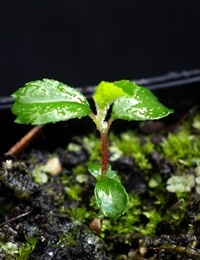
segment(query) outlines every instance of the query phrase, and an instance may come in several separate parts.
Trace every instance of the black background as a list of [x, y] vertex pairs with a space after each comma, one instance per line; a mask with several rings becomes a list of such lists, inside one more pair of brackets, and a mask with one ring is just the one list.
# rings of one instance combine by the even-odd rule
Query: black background
[[122, 1], [112, 0], [90, 1], [82, 0], [32, 1], [18, 0], [8, 1], [1, 0], [0, 5], [0, 96], [9, 95], [19, 87], [23, 86], [26, 82], [46, 77], [56, 79], [75, 87], [98, 84], [100, 80], [136, 79], [162, 75], [171, 71], [178, 71], [200, 68], [200, 0], [172, 0], [138, 0]]

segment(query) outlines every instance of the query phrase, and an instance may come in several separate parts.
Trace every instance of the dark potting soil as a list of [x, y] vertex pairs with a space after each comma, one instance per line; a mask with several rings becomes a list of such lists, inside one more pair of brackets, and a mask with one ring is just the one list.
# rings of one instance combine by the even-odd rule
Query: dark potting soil
[[[98, 216], [99, 212], [94, 200], [93, 193], [95, 182], [94, 178], [87, 172], [87, 161], [98, 161], [100, 157], [99, 140], [95, 141], [95, 135], [85, 136], [75, 136], [60, 147], [54, 145], [42, 144], [45, 138], [45, 128], [36, 142], [41, 144], [41, 151], [33, 144], [17, 156], [5, 155], [1, 157], [0, 186], [0, 259], [4, 260], [17, 259], [49, 259], [91, 260], [96, 259], [105, 260], [136, 259], [170, 259], [200, 259], [200, 189], [199, 185], [200, 159], [200, 127], [198, 123], [200, 119], [198, 105], [185, 102], [174, 116], [160, 121], [140, 123], [133, 126], [133, 132], [124, 132], [120, 134], [121, 128], [116, 125], [117, 132], [110, 135], [110, 163], [113, 169], [117, 170], [121, 180], [129, 195], [130, 200], [127, 212], [115, 222], [105, 218], [102, 223], [101, 235], [97, 236], [89, 227], [92, 220]], [[47, 164], [52, 158], [56, 165]], [[48, 130], [56, 127], [51, 125]], [[51, 137], [57, 134], [53, 131]], [[173, 177], [178, 175], [178, 179]]]

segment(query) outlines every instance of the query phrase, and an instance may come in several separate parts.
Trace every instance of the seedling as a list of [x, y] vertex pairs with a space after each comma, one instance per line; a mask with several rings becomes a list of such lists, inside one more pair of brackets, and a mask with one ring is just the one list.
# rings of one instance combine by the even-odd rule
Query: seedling
[[116, 81], [111, 83], [103, 81], [97, 86], [93, 95], [96, 111], [93, 112], [88, 101], [84, 95], [75, 89], [55, 80], [47, 79], [28, 82], [23, 88], [19, 88], [12, 96], [15, 101], [12, 107], [12, 111], [17, 117], [15, 123], [38, 125], [88, 116], [93, 120], [100, 134], [101, 141], [102, 157], [101, 164], [89, 163], [89, 172], [96, 178], [97, 182], [94, 190], [96, 202], [101, 211], [100, 217], [105, 216], [115, 220], [125, 213], [128, 202], [128, 196], [124, 187], [120, 182], [117, 172], [113, 171], [109, 165], [108, 158], [108, 132], [113, 121], [117, 119], [130, 120], [136, 120], [141, 121], [159, 119], [173, 113], [173, 110], [169, 109], [162, 105], [149, 89], [139, 86], [135, 83], [127, 80]]

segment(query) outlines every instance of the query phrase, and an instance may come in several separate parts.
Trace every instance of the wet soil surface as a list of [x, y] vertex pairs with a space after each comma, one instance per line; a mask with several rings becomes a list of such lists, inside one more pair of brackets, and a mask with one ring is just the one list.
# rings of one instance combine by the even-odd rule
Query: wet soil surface
[[[43, 145], [45, 131], [54, 139], [55, 135], [61, 135], [55, 131], [55, 126], [51, 126], [46, 130], [44, 130], [40, 137], [23, 152], [17, 156], [3, 155], [0, 160], [1, 167], [0, 172], [0, 259], [44, 259], [48, 260], [53, 259], [90, 260], [97, 259], [101, 260], [140, 259], [167, 259], [171, 260], [178, 259], [200, 259], [200, 195], [194, 188], [179, 200], [178, 194], [161, 191], [162, 196], [166, 199], [166, 205], [157, 205], [153, 208], [159, 212], [159, 217], [166, 216], [154, 223], [154, 230], [148, 231], [151, 219], [148, 212], [141, 213], [141, 209], [152, 208], [156, 200], [149, 187], [148, 182], [152, 177], [146, 178], [145, 170], [139, 168], [134, 156], [124, 155], [111, 163], [112, 167], [118, 170], [121, 180], [128, 193], [133, 195], [143, 204], [138, 212], [139, 219], [128, 226], [129, 231], [123, 232], [120, 226], [120, 220], [110, 222], [102, 231], [100, 237], [90, 230], [90, 223], [98, 214], [98, 210], [95, 205], [93, 195], [95, 181], [88, 173], [82, 174], [77, 178], [77, 173], [74, 173], [74, 168], [80, 165], [85, 164], [90, 156], [82, 141], [82, 136], [73, 138], [73, 142], [79, 145], [82, 149], [72, 151], [66, 150], [67, 143], [60, 146], [47, 144], [47, 139]], [[151, 136], [152, 142], [156, 145], [171, 131], [175, 131], [179, 124], [183, 123], [200, 110], [195, 104], [190, 105], [187, 101], [177, 112], [175, 117], [154, 123], [140, 124], [138, 132], [143, 136]], [[152, 167], [148, 174], [157, 172], [161, 177], [161, 183], [165, 184], [176, 169], [176, 165], [167, 158], [162, 157], [159, 152], [156, 150], [148, 154], [148, 161]], [[46, 164], [50, 157], [58, 158], [60, 170], [55, 173], [51, 172], [44, 176], [45, 180], [39, 183], [35, 181], [34, 169]], [[182, 211], [181, 201], [189, 198]], [[128, 221], [130, 210], [121, 218]], [[180, 221], [173, 220], [180, 214]], [[191, 171], [191, 167], [187, 167], [187, 171]], [[47, 131], [52, 130], [52, 135]], [[123, 221], [122, 226], [126, 227]], [[44, 169], [41, 171], [46, 173]], [[73, 129], [71, 135], [73, 136]]]
[[[12, 250], [19, 251], [19, 259], [104, 259], [110, 258], [109, 254], [105, 252], [105, 242], [101, 239], [92, 234], [87, 225], [74, 221], [70, 220], [67, 214], [60, 213], [61, 206], [58, 202], [64, 200], [58, 197], [65, 195], [64, 185], [54, 178], [47, 184], [42, 186], [34, 183], [32, 178], [29, 173], [29, 168], [21, 160], [19, 161], [11, 156], [4, 156], [1, 161], [2, 166], [0, 191], [1, 193], [1, 219], [0, 230], [1, 244], [5, 246], [10, 242], [10, 248], [6, 249], [6, 253], [0, 251], [1, 259], [18, 259], [14, 257]], [[26, 258], [26, 251], [31, 252], [30, 244], [35, 243], [33, 252]], [[34, 153], [35, 161], [37, 156], [42, 160], [42, 154]], [[66, 201], [64, 207], [73, 207], [72, 202], [71, 204]], [[25, 243], [29, 249], [25, 249], [20, 246]], [[69, 174], [65, 172], [61, 174]], [[30, 238], [34, 238], [32, 242]], [[63, 177], [60, 174], [59, 178]]]

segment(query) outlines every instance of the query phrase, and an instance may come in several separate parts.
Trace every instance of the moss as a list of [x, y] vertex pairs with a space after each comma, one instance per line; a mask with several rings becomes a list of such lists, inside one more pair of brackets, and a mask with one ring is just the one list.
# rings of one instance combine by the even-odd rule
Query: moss
[[26, 237], [26, 239], [25, 243], [18, 243], [12, 242], [0, 243], [0, 253], [1, 257], [5, 257], [2, 259], [11, 260], [28, 260], [31, 253], [34, 249], [37, 243], [38, 239], [39, 238], [31, 237]]
[[71, 232], [67, 234], [66, 233], [60, 234], [58, 244], [61, 246], [75, 246], [77, 242], [77, 237]]
[[[165, 214], [166, 215], [162, 218], [168, 220], [172, 224], [177, 227], [179, 226], [184, 219], [185, 217], [185, 215], [188, 209], [188, 206], [191, 201], [192, 204], [193, 198], [190, 202], [190, 200], [189, 201], [186, 194], [180, 194], [180, 195], [178, 198], [177, 202], [172, 205], [172, 207], [166, 210]], [[187, 226], [183, 226], [185, 227], [182, 227], [182, 233], [185, 228], [190, 228]]]
[[26, 237], [26, 242], [20, 246], [19, 253], [19, 257], [18, 255], [17, 260], [24, 260], [29, 259], [29, 257], [31, 253], [34, 249], [38, 241], [38, 238], [34, 237]]
[[[110, 143], [111, 147], [109, 156], [112, 164], [117, 168], [117, 159], [134, 158], [134, 162], [127, 170], [119, 170], [119, 176], [125, 186], [129, 187], [129, 203], [126, 213], [116, 221], [105, 218], [102, 222], [102, 227], [101, 236], [107, 243], [108, 250], [112, 251], [113, 247], [113, 241], [125, 244], [129, 247], [133, 245], [133, 241], [140, 241], [140, 238], [146, 236], [153, 238], [157, 236], [157, 227], [164, 221], [183, 233], [189, 234], [193, 234], [195, 229], [199, 225], [200, 215], [199, 205], [200, 181], [200, 143], [198, 123], [199, 118], [195, 116], [187, 123], [183, 123], [181, 126], [165, 136], [161, 133], [152, 134], [147, 136], [136, 131], [129, 131], [118, 135], [110, 134]], [[58, 216], [66, 220], [70, 219], [74, 226], [66, 231], [59, 231], [59, 243], [55, 246], [62, 247], [72, 247], [77, 246], [76, 241], [78, 240], [76, 227], [82, 225], [88, 229], [90, 223], [99, 213], [93, 194], [95, 184], [95, 180], [88, 172], [87, 166], [88, 162], [84, 161], [74, 165], [66, 166], [64, 163], [61, 173], [56, 176], [49, 176], [48, 183], [43, 183], [42, 188], [54, 197], [56, 205], [52, 212], [51, 218]], [[95, 162], [100, 160], [100, 142], [94, 133], [82, 139], [82, 144], [69, 147], [68, 154], [70, 149], [78, 151], [85, 149], [88, 153], [89, 161]], [[140, 192], [131, 185], [138, 185], [138, 172], [144, 177], [142, 181], [146, 188]], [[27, 244], [20, 244], [7, 244], [18, 248], [14, 252], [19, 255], [20, 249]], [[151, 143], [156, 138], [163, 141]], [[151, 153], [156, 153], [157, 157], [153, 158]], [[6, 210], [10, 210], [9, 204]], [[32, 246], [28, 245], [30, 251]], [[4, 246], [7, 245], [4, 240]]]
[[167, 191], [175, 193], [187, 193], [191, 191], [195, 184], [195, 180], [194, 175], [190, 174], [184, 174], [180, 176], [175, 176], [175, 175], [169, 178], [167, 182], [167, 186], [166, 187]]
[[150, 169], [151, 167], [150, 163], [148, 162], [147, 155], [154, 151], [154, 146], [149, 137], [143, 136], [141, 139], [141, 135], [140, 135], [134, 131], [128, 131], [117, 136], [112, 133], [110, 134], [111, 146], [111, 151], [117, 151], [119, 155], [117, 156], [116, 154], [115, 158], [120, 157], [125, 155], [125, 156], [129, 155], [134, 157], [137, 164], [140, 169]]
[[[193, 172], [187, 172], [185, 169], [183, 174], [183, 167], [196, 167], [198, 169], [200, 154], [200, 143], [197, 128], [197, 116], [189, 122], [185, 123], [174, 132], [169, 133], [162, 141], [162, 143], [152, 144], [151, 140], [157, 135], [145, 136], [135, 131], [128, 131], [117, 136], [112, 133], [110, 136], [110, 142], [111, 146], [110, 153], [110, 158], [114, 158], [113, 161], [123, 156], [134, 156], [138, 169], [145, 171], [145, 179], [149, 186], [145, 201], [143, 197], [135, 194], [133, 192], [129, 194], [130, 202], [126, 213], [116, 223], [108, 219], [103, 220], [102, 232], [102, 236], [118, 234], [128, 234], [130, 229], [138, 235], [146, 235], [151, 236], [155, 235], [156, 226], [162, 220], [170, 221], [177, 226], [183, 221], [189, 204], [190, 203], [187, 197], [192, 192], [194, 192], [194, 184], [197, 192], [199, 185], [198, 174], [195, 176]], [[152, 171], [153, 166], [149, 160], [149, 154], [156, 151], [159, 153], [160, 158], [171, 161], [176, 164], [175, 171], [168, 172], [168, 175], [161, 175], [160, 169]], [[173, 192], [169, 187], [174, 187], [175, 183], [173, 180], [179, 178], [184, 179], [185, 176], [187, 187], [181, 184], [181, 189], [176, 188]], [[196, 127], [195, 132], [190, 133], [194, 127]], [[192, 182], [188, 182], [188, 178], [191, 179]]]
[[200, 165], [200, 138], [199, 134], [193, 132], [191, 126], [197, 119], [196, 116], [194, 119], [181, 125], [177, 131], [173, 133], [169, 133], [167, 137], [161, 142], [161, 146], [163, 154], [169, 159], [178, 165], [183, 165], [187, 167], [197, 166]]
[[17, 255], [19, 255], [19, 245], [18, 243], [9, 242], [5, 243], [0, 243], [0, 248], [1, 258], [2, 256], [4, 260], [5, 259], [12, 260], [14, 256], [15, 258], [13, 259], [17, 259]]
[[83, 165], [79, 165], [73, 169], [73, 171], [76, 176], [76, 181], [81, 184], [82, 183], [87, 183], [89, 180], [89, 174], [88, 169], [86, 164], [81, 164]]
[[81, 200], [80, 193], [82, 192], [82, 188], [78, 185], [70, 185], [72, 186], [65, 187], [65, 191], [68, 196], [69, 197], [73, 200]]
[[150, 208], [146, 207], [144, 203], [142, 201], [138, 196], [133, 196], [133, 195], [128, 197], [131, 199], [127, 210], [125, 215], [121, 216], [117, 223], [109, 219], [107, 219], [103, 220], [102, 231], [104, 237], [106, 235], [109, 229], [109, 231], [111, 236], [116, 234], [120, 235], [121, 234], [125, 235], [118, 238], [120, 239], [123, 238], [123, 242], [130, 243], [132, 238], [130, 235], [130, 229], [132, 236], [134, 233], [134, 236], [138, 235], [146, 235], [150, 236], [155, 235], [155, 228], [158, 223], [162, 220], [162, 218], [159, 212], [154, 208]]
[[[194, 130], [194, 126], [197, 128], [197, 121], [193, 117], [189, 123], [185, 123], [173, 132], [169, 133], [166, 137], [161, 136], [162, 142], [153, 144], [151, 140], [155, 138], [157, 134], [152, 134], [148, 136], [142, 134], [136, 131], [129, 131], [118, 135], [110, 134], [110, 160], [116, 161], [119, 158], [126, 156], [134, 157], [136, 165], [133, 171], [133, 175], [137, 175], [136, 170], [143, 170], [145, 174], [145, 181], [148, 186], [148, 190], [144, 196], [131, 191], [129, 194], [130, 201], [126, 213], [116, 222], [109, 219], [103, 219], [101, 237], [118, 237], [119, 241], [130, 243], [132, 235], [129, 233], [131, 229], [134, 235], [154, 236], [158, 223], [164, 220], [169, 221], [176, 226], [179, 226], [185, 217], [189, 203], [193, 203], [191, 198], [190, 202], [187, 198], [192, 193], [195, 185], [197, 192], [199, 188], [198, 160], [197, 159], [200, 154], [200, 143], [198, 135], [198, 128]], [[85, 178], [87, 175], [87, 163], [81, 165], [77, 165], [73, 170], [76, 176], [74, 181], [71, 179], [67, 181], [67, 192], [73, 201], [82, 201], [82, 183], [87, 183], [91, 177]], [[68, 209], [65, 213], [73, 219], [82, 222], [86, 222], [94, 218], [94, 213], [98, 211], [92, 196], [88, 211], [83, 207], [78, 205], [72, 209]], [[83, 145], [89, 153], [89, 161], [98, 161], [100, 158], [100, 145], [99, 140], [93, 133], [87, 137], [83, 137]], [[162, 163], [161, 159], [165, 158], [165, 162], [171, 161], [173, 165], [177, 164], [174, 169], [168, 169], [168, 173], [163, 174], [161, 169], [166, 166], [159, 165], [156, 171], [153, 164], [149, 159], [149, 155], [156, 151], [159, 155], [159, 163]], [[182, 179], [187, 178], [194, 180], [188, 189], [183, 189], [183, 184], [180, 189], [176, 187], [173, 191], [168, 187], [174, 187], [177, 177]], [[185, 168], [194, 167], [192, 171], [187, 171]], [[127, 178], [120, 176], [125, 182]], [[196, 123], [192, 126], [193, 121]], [[190, 130], [194, 131], [190, 134]], [[185, 182], [189, 185], [188, 181]], [[191, 149], [193, 150], [191, 155]]]
[[62, 214], [65, 214], [72, 219], [79, 222], [80, 223], [82, 223], [88, 219], [91, 219], [92, 218], [92, 214], [94, 214], [94, 213], [84, 207], [74, 207], [70, 209], [66, 207], [62, 206], [60, 210], [61, 215]]
[[94, 133], [93, 133], [89, 135], [84, 137], [83, 140], [84, 147], [86, 148], [89, 154], [89, 160], [90, 162], [99, 161], [101, 160], [101, 145], [100, 138], [95, 135]]
[[82, 164], [80, 165], [76, 165], [78, 166], [74, 168], [73, 171], [75, 174], [76, 175], [84, 175], [82, 174], [88, 175], [88, 170], [86, 164]]
[[48, 182], [48, 175], [44, 172], [43, 172], [42, 168], [38, 167], [36, 167], [33, 171], [32, 173], [34, 178], [34, 182], [42, 185], [43, 184]]
[[[190, 184], [191, 188], [187, 190], [175, 190], [172, 192], [169, 188], [169, 183], [173, 188], [174, 184], [172, 176], [180, 176], [188, 178], [190, 175], [186, 171], [181, 175], [183, 166], [192, 167], [194, 164], [193, 158], [199, 154], [198, 148], [199, 144], [198, 138], [193, 133], [189, 139], [187, 137], [191, 128], [191, 123], [185, 123], [173, 133], [169, 133], [160, 143], [153, 144], [150, 140], [157, 136], [153, 134], [148, 136], [141, 134], [136, 131], [128, 131], [117, 136], [111, 133], [110, 138], [110, 159], [115, 161], [118, 157], [131, 156], [135, 158], [136, 168], [145, 172], [145, 180], [148, 186], [148, 191], [144, 199], [143, 195], [136, 195], [133, 190], [129, 195], [130, 202], [125, 215], [121, 216], [117, 223], [108, 219], [104, 219], [101, 234], [103, 237], [112, 236], [123, 234], [125, 238], [119, 238], [128, 243], [127, 235], [131, 229], [134, 234], [151, 236], [155, 235], [156, 227], [161, 220], [171, 221], [175, 225], [179, 225], [183, 219], [187, 210], [188, 202], [184, 195], [193, 191], [194, 184]], [[87, 163], [81, 165], [77, 165], [73, 170], [76, 176], [75, 179], [69, 178], [65, 183], [68, 196], [74, 201], [82, 202], [82, 183], [89, 181], [91, 177], [86, 178], [87, 174]], [[88, 211], [83, 207], [78, 205], [72, 209], [65, 211], [71, 218], [81, 222], [86, 222], [94, 217], [94, 212], [97, 212], [97, 208], [92, 196]], [[178, 162], [174, 172], [169, 172], [168, 175], [162, 175], [160, 168], [155, 171], [152, 163], [149, 159], [149, 155], [154, 152], [158, 152], [160, 159], [165, 158], [170, 161]], [[89, 136], [83, 138], [83, 145], [89, 153], [89, 161], [98, 161], [100, 158], [100, 145], [99, 140], [93, 133]], [[198, 173], [196, 177], [192, 172], [193, 179], [199, 177]], [[193, 155], [190, 155], [190, 149], [193, 149]], [[196, 185], [198, 188], [198, 179]], [[126, 178], [121, 179], [126, 180]]]

